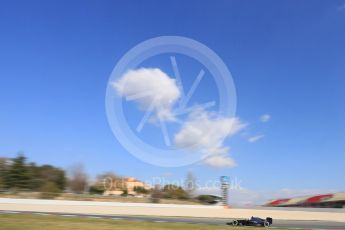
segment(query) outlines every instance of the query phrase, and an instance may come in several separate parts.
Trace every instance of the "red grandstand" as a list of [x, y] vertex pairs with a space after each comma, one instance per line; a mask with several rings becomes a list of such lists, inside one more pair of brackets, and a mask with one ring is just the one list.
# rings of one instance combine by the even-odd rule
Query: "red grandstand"
[[337, 208], [344, 208], [345, 206], [345, 192], [341, 193], [329, 194], [323, 194], [312, 196], [294, 197], [296, 198], [280, 199], [272, 200], [265, 204], [265, 206], [276, 207], [316, 207]]

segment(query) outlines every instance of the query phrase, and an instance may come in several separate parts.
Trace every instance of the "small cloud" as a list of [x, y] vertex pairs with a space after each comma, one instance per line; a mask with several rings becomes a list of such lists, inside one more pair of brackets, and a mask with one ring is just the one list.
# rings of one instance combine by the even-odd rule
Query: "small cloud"
[[[127, 100], [135, 101], [140, 107], [144, 111], [152, 110], [158, 119], [166, 121], [173, 121], [175, 117], [171, 110], [173, 106], [181, 94], [177, 85], [175, 79], [171, 78], [164, 72], [157, 68], [141, 68], [134, 70], [130, 70], [123, 75], [118, 81], [112, 83], [113, 86], [121, 96], [125, 96]], [[156, 120], [153, 117], [152, 120]]]
[[234, 160], [228, 156], [224, 154], [221, 154], [217, 155], [211, 156], [207, 158], [202, 162], [206, 165], [216, 168], [231, 168], [236, 166], [236, 164]]
[[256, 142], [264, 137], [266, 135], [255, 135], [257, 136], [253, 136], [249, 138], [248, 137], [248, 142], [252, 143]]
[[338, 7], [338, 10], [341, 11], [345, 11], [345, 3], [344, 3]]
[[175, 136], [175, 145], [179, 148], [187, 149], [194, 151], [199, 151], [209, 156], [203, 163], [213, 167], [231, 167], [235, 166], [234, 160], [227, 156], [230, 147], [224, 146], [224, 140], [236, 134], [248, 125], [244, 123], [238, 118], [234, 117], [219, 117], [212, 113], [207, 112], [201, 109], [196, 109], [189, 117], [187, 122], [184, 123], [180, 131]]
[[259, 118], [261, 122], [265, 123], [269, 121], [271, 118], [272, 117], [268, 114], [263, 114], [265, 115], [260, 116], [260, 118]]

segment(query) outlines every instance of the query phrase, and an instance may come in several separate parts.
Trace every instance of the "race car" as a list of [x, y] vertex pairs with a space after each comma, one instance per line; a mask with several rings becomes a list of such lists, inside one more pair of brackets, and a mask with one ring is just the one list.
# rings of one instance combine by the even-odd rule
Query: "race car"
[[264, 219], [257, 217], [253, 217], [253, 216], [249, 219], [241, 219], [235, 220], [231, 222], [227, 223], [227, 225], [240, 226], [259, 226], [268, 227], [273, 224], [273, 219], [270, 217], [266, 217], [266, 219]]

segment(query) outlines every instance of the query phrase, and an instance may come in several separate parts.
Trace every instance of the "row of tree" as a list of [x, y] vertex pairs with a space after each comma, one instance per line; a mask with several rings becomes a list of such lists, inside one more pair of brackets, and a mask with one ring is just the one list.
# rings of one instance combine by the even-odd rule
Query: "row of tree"
[[[102, 194], [107, 190], [122, 190], [125, 197], [128, 194], [126, 186], [124, 182], [125, 178], [116, 175], [112, 173], [105, 173], [98, 176], [97, 177], [94, 183], [89, 184], [87, 175], [81, 165], [75, 165], [66, 172], [62, 169], [49, 165], [38, 165], [34, 163], [30, 163], [24, 155], [19, 155], [14, 158], [0, 158], [0, 191], [35, 191], [44, 193], [56, 194], [61, 192], [68, 191], [75, 193], [81, 193]], [[184, 187], [171, 184], [167, 184], [162, 187], [158, 185], [153, 188], [148, 190], [143, 187], [135, 187], [134, 190], [137, 194], [143, 194], [150, 195], [154, 202], [157, 202], [160, 198], [173, 199], [179, 199], [184, 200], [192, 198], [195, 187], [195, 178], [190, 171], [187, 175]]]
[[56, 193], [64, 192], [67, 188], [70, 192], [80, 193], [84, 192], [87, 187], [87, 176], [81, 165], [76, 165], [70, 168], [69, 177], [67, 177], [66, 172], [62, 169], [47, 164], [43, 165], [38, 165], [32, 162], [29, 163], [24, 155], [21, 154], [14, 158], [0, 158], [0, 191], [30, 191]]
[[39, 191], [44, 191], [48, 189], [52, 191], [59, 192], [65, 190], [67, 182], [66, 177], [64, 170], [55, 167], [50, 165], [43, 165], [39, 166], [34, 163], [27, 163], [25, 156], [20, 155], [15, 158], [11, 159], [5, 158], [0, 158], [0, 190], [16, 190]]

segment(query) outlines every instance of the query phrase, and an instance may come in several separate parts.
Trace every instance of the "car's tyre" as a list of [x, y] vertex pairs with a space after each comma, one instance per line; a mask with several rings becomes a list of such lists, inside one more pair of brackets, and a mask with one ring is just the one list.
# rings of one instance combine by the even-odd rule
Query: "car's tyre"
[[238, 226], [239, 224], [240, 223], [236, 220], [235, 220], [232, 222], [233, 226]]
[[269, 227], [270, 226], [270, 222], [266, 220], [264, 223], [265, 228], [266, 227]]

